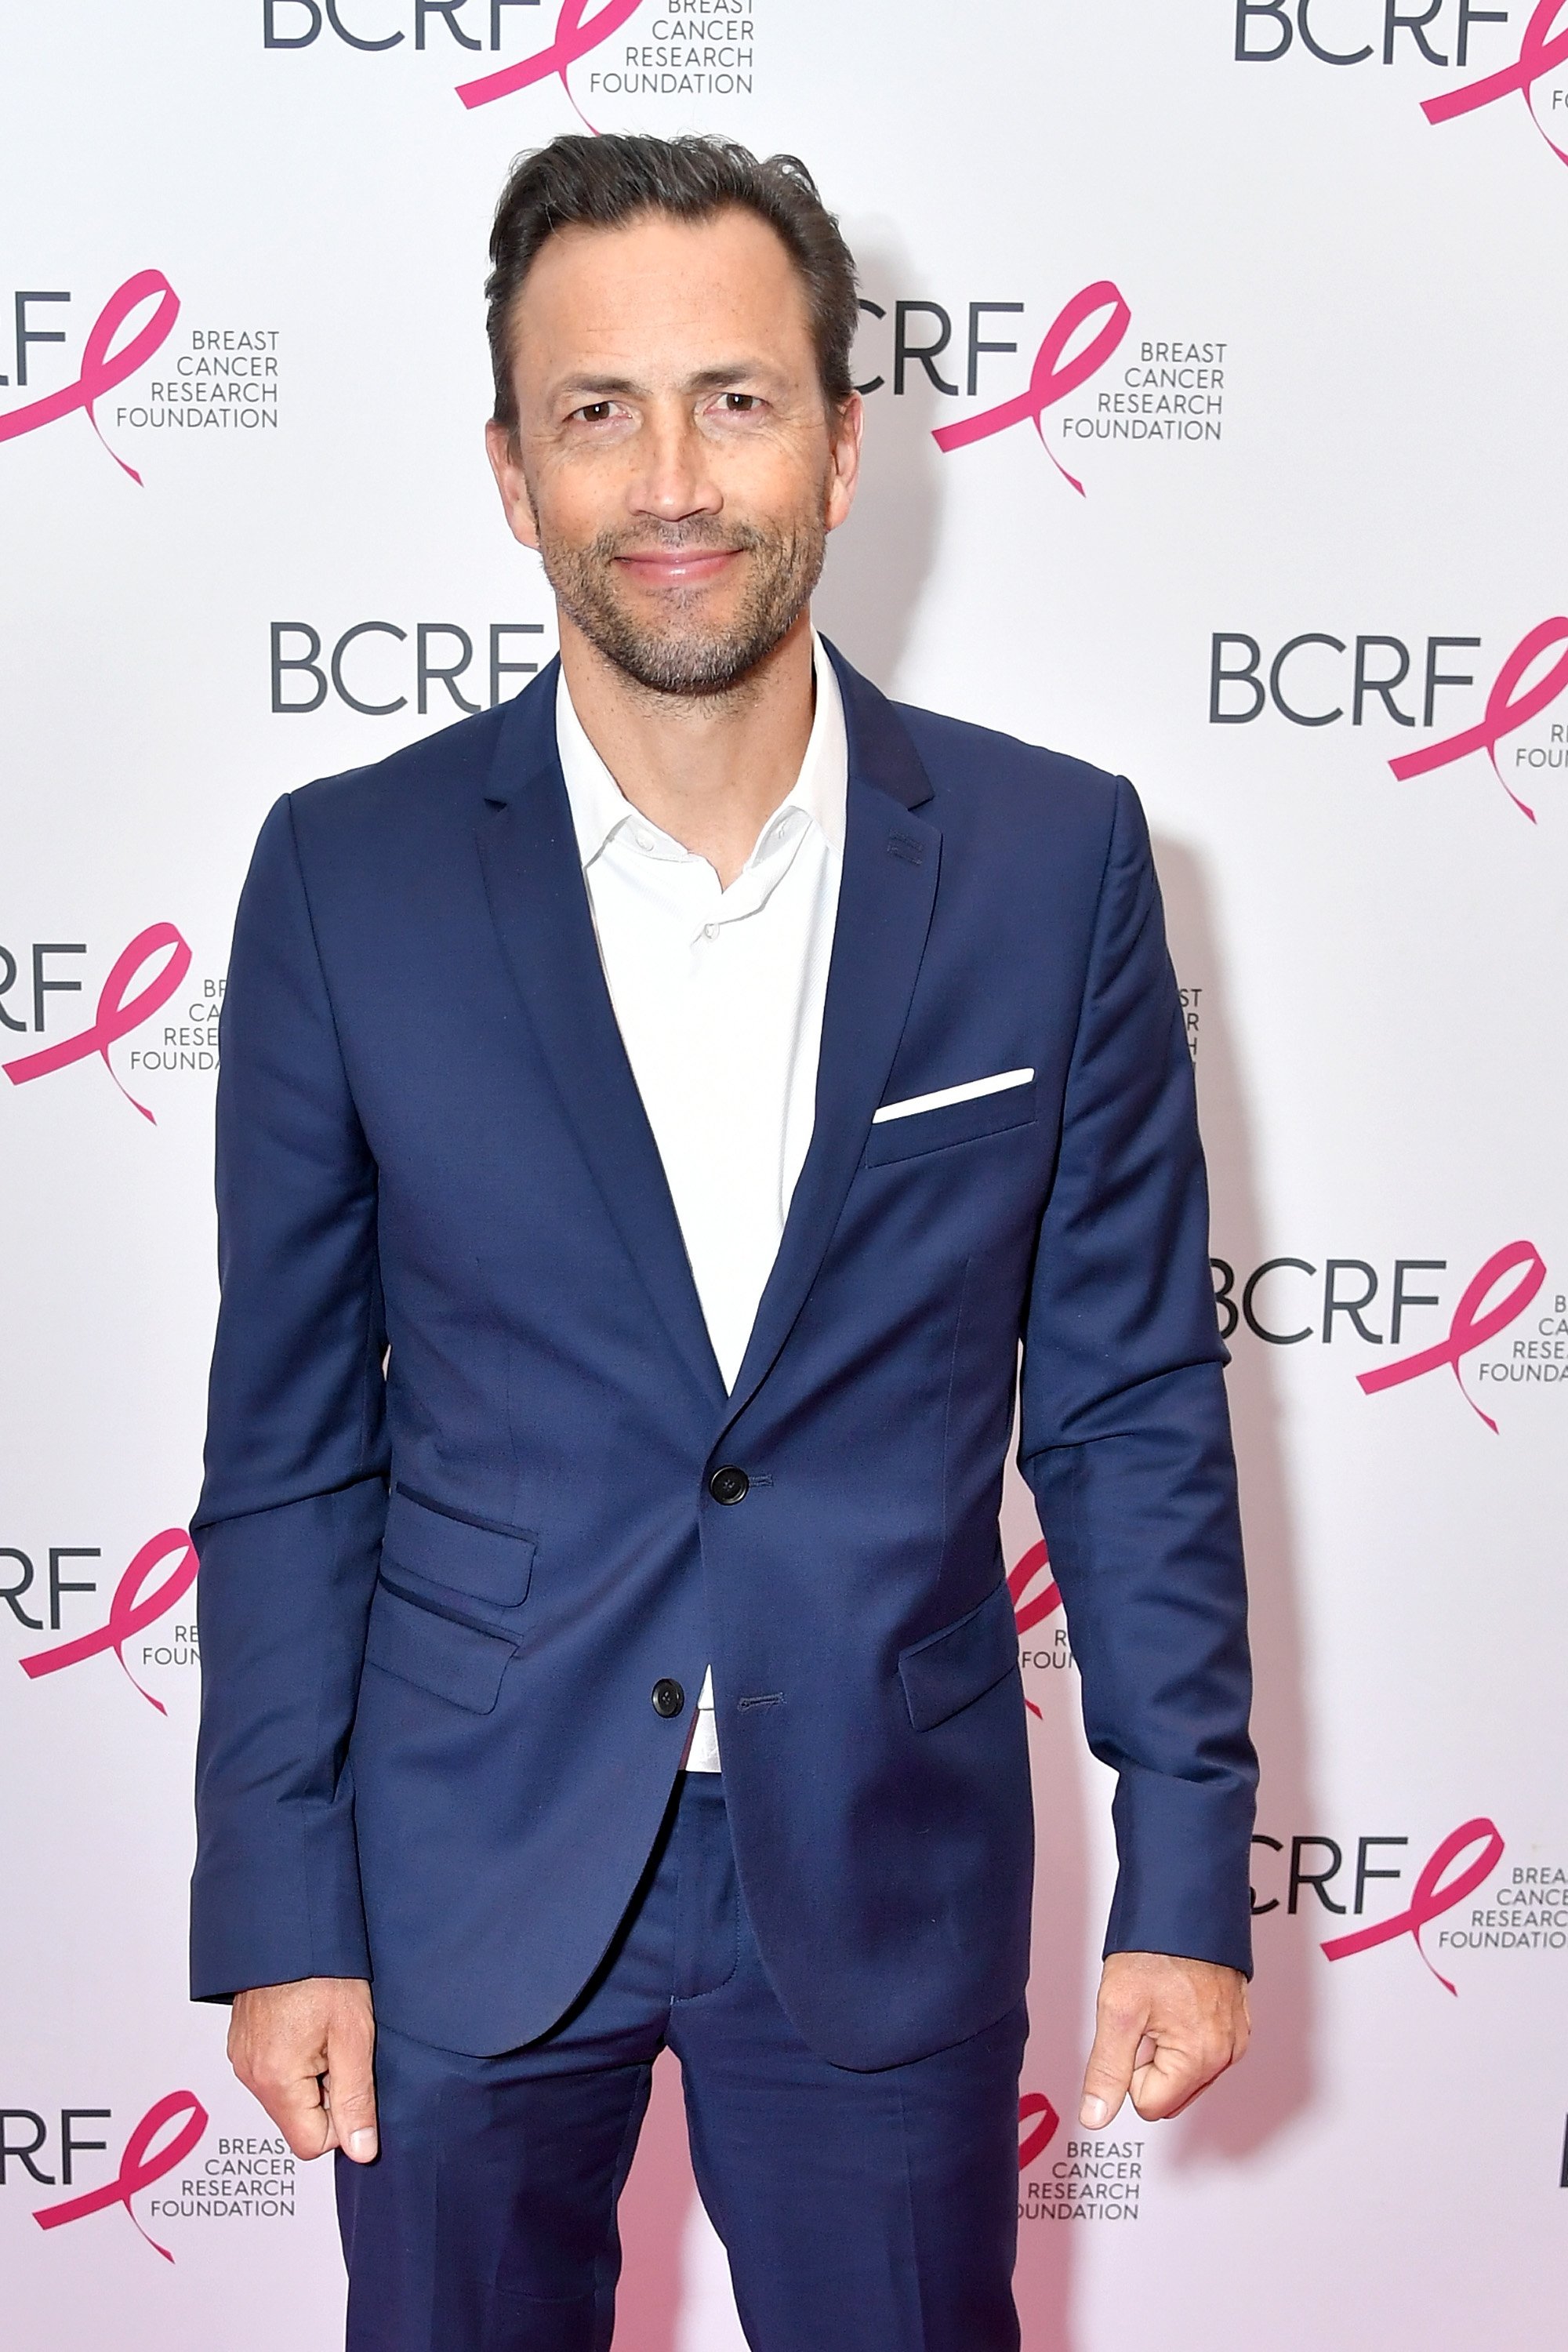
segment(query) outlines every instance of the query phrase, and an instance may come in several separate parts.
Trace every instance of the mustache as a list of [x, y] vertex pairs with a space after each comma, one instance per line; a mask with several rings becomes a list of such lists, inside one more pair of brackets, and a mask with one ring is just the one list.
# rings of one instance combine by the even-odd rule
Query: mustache
[[780, 536], [746, 524], [698, 518], [675, 525], [610, 529], [601, 531], [583, 551], [590, 561], [605, 564], [618, 558], [652, 555], [676, 556], [696, 552], [758, 552], [779, 545]]

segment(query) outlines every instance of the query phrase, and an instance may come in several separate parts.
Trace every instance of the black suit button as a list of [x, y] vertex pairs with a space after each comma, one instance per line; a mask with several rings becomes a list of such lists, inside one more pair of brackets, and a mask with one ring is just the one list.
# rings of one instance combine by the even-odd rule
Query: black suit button
[[714, 1500], [723, 1505], [734, 1505], [742, 1500], [749, 1491], [750, 1481], [746, 1473], [736, 1465], [723, 1465], [715, 1470], [709, 1480], [709, 1491]]
[[663, 1718], [672, 1718], [680, 1716], [685, 1705], [685, 1692], [679, 1682], [671, 1678], [661, 1678], [654, 1685], [651, 1695], [652, 1705], [657, 1714]]

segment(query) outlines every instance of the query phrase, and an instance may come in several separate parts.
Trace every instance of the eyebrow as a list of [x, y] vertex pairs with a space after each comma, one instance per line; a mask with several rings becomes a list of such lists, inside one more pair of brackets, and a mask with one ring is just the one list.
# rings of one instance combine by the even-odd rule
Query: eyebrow
[[593, 399], [621, 395], [634, 395], [644, 388], [630, 379], [616, 376], [585, 376], [565, 378], [554, 390], [552, 399], [560, 401], [574, 399]]
[[[779, 371], [763, 361], [752, 358], [704, 368], [684, 381], [679, 389], [689, 394], [725, 389], [744, 377], [777, 382]], [[603, 398], [646, 395], [649, 388], [646, 383], [625, 376], [586, 374], [565, 378], [555, 391], [554, 399], [589, 402]]]

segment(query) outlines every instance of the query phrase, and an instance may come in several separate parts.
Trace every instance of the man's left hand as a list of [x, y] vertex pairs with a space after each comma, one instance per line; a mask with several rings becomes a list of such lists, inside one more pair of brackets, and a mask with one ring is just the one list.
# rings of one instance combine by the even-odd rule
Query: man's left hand
[[1096, 2036], [1086, 2071], [1079, 2121], [1085, 2127], [1100, 2129], [1113, 2119], [1130, 2092], [1137, 2114], [1147, 2122], [1178, 2116], [1210, 2083], [1245, 2054], [1250, 2033], [1247, 1980], [1237, 1969], [1210, 1962], [1154, 1953], [1114, 1953], [1105, 1960], [1098, 2000]]

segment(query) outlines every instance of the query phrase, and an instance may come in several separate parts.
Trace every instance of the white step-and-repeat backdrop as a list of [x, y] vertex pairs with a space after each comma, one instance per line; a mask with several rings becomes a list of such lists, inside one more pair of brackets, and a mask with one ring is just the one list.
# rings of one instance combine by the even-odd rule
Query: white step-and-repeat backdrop
[[[0, 30], [0, 591], [5, 600], [0, 847], [0, 1674], [4, 1792], [0, 2186], [6, 2338], [26, 2352], [331, 2352], [342, 2305], [328, 2177], [296, 2165], [225, 2069], [222, 2018], [183, 1999], [196, 1652], [189, 1548], [215, 1286], [208, 1162], [218, 1013], [233, 905], [257, 826], [275, 795], [513, 693], [552, 648], [549, 595], [502, 526], [480, 447], [488, 390], [479, 301], [489, 213], [510, 156], [565, 128], [713, 129], [807, 158], [861, 260], [869, 450], [862, 506], [833, 550], [818, 614], [851, 657], [892, 691], [1130, 771], [1153, 822], [1214, 1169], [1215, 1279], [1243, 1463], [1260, 1679], [1257, 2046], [1247, 2066], [1179, 2124], [1084, 2137], [1072, 2123], [1110, 1873], [1105, 1777], [1082, 1756], [1071, 1648], [1021, 1489], [1005, 1510], [1038, 1776], [1038, 1952], [1020, 2139], [1020, 2293], [1029, 2352], [1541, 2345], [1560, 2340], [1568, 2270], [1568, 1814], [1563, 1767], [1568, 1264], [1564, 1091], [1568, 619], [1562, 433], [1568, 215], [1568, 6], [1437, 0], [207, 0], [11, 7]], [[731, 2352], [740, 2342], [721, 2254], [693, 2200], [674, 2084], [663, 2079], [630, 2190], [621, 2345], [636, 2352]]]

